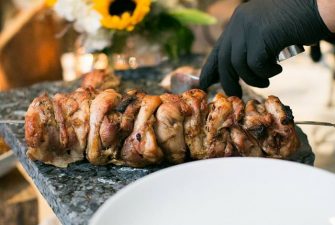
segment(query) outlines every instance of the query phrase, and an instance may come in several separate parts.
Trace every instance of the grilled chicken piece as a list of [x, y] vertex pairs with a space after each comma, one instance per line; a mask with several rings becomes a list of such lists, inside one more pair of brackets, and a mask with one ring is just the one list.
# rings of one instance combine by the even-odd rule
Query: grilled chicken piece
[[47, 94], [43, 94], [33, 100], [28, 109], [26, 114], [25, 121], [25, 136], [26, 142], [29, 147], [27, 153], [28, 157], [33, 160], [39, 160], [47, 164], [51, 164], [60, 167], [66, 167], [68, 163], [72, 161], [66, 153], [65, 155], [61, 148], [59, 130], [58, 125], [55, 119], [54, 111], [53, 107], [52, 100]]
[[141, 106], [142, 101], [145, 95], [145, 93], [140, 91], [134, 90], [130, 90], [123, 96], [120, 104], [118, 105], [116, 110], [121, 113], [122, 113], [121, 124], [120, 123], [121, 135], [122, 141], [132, 133], [134, 127], [134, 123]]
[[239, 155], [244, 156], [259, 157], [263, 156], [263, 153], [257, 142], [255, 138], [253, 137], [241, 127], [240, 123], [244, 116], [245, 116], [244, 113], [245, 109], [244, 108], [244, 104], [242, 100], [236, 97], [229, 97], [228, 99], [232, 104], [234, 113], [233, 114], [233, 121], [234, 121], [232, 126], [230, 129], [230, 136], [234, 145], [237, 150]]
[[[115, 149], [112, 147], [106, 147], [107, 145], [112, 144], [115, 139], [116, 133], [118, 129], [114, 127], [115, 125], [113, 120], [110, 128], [109, 123], [114, 116], [117, 117], [118, 115], [117, 113], [109, 118], [108, 114], [112, 114], [113, 111], [119, 103], [121, 99], [121, 95], [117, 93], [111, 89], [107, 89], [98, 94], [92, 102], [90, 109], [90, 128], [88, 138], [88, 142], [86, 150], [87, 159], [94, 165], [103, 165], [108, 163], [114, 157], [115, 153]], [[104, 126], [100, 129], [103, 122]], [[108, 133], [106, 133], [106, 129]], [[117, 121], [114, 122], [117, 123]]]
[[[87, 144], [80, 143], [78, 139], [73, 125], [71, 124], [82, 125], [79, 123], [83, 123], [84, 129], [87, 128], [84, 132], [88, 132], [88, 121], [89, 111], [85, 112], [86, 115], [82, 115], [84, 120], [79, 122], [77, 114], [72, 122], [72, 115], [79, 110], [81, 101], [77, 102], [76, 96], [78, 98], [82, 92], [77, 96], [78, 92], [74, 92], [70, 94], [57, 93], [53, 98], [53, 104], [55, 119], [59, 127], [60, 138], [59, 138], [62, 151], [67, 150], [69, 155], [76, 161], [82, 160], [84, 156], [84, 149]], [[86, 137], [87, 133], [81, 135]]]
[[260, 157], [264, 156], [262, 150], [259, 146], [256, 139], [248, 134], [247, 132], [242, 129], [238, 127], [232, 127], [230, 131], [230, 135], [234, 145], [238, 151], [238, 154], [242, 156], [256, 157]]
[[264, 104], [267, 111], [272, 115], [273, 121], [272, 125], [267, 129], [268, 133], [265, 139], [262, 143], [262, 149], [266, 152], [268, 156], [276, 158], [286, 158], [295, 152], [298, 148], [300, 144], [296, 131], [295, 132], [293, 117], [291, 109], [287, 106], [283, 105], [277, 97], [273, 96], [269, 96]]
[[109, 70], [94, 70], [84, 75], [84, 78], [81, 86], [84, 88], [92, 87], [93, 88], [101, 90], [111, 89], [115, 89], [119, 86], [121, 81], [120, 77], [119, 77], [115, 75]]
[[157, 144], [156, 137], [154, 131], [153, 126], [156, 120], [154, 114], [157, 109], [161, 103], [160, 97], [156, 96], [151, 96], [147, 95], [142, 99], [141, 107], [136, 119], [133, 131], [130, 136], [126, 139], [121, 152], [122, 158], [126, 163], [127, 165], [135, 167], [143, 167], [149, 165], [158, 164], [162, 161], [163, 157], [163, 153]]
[[208, 154], [206, 158], [222, 157], [231, 156], [233, 152], [234, 147], [233, 147], [228, 128], [233, 125], [233, 107], [231, 103], [224, 94], [218, 93], [213, 100], [209, 105], [209, 113], [208, 115], [205, 130], [206, 128], [206, 138], [204, 142], [205, 146], [208, 150]]
[[233, 123], [236, 124], [237, 124], [243, 119], [244, 115], [244, 111], [245, 107], [244, 103], [240, 98], [233, 96], [232, 96], [227, 99], [231, 102], [233, 109]]
[[71, 95], [70, 95], [77, 103], [78, 109], [72, 114], [71, 119], [71, 123], [78, 140], [80, 149], [83, 151], [86, 149], [88, 132], [89, 132], [89, 127], [90, 107], [91, 103], [95, 96], [95, 95], [99, 93], [95, 90], [91, 88], [79, 88]]
[[[243, 156], [253, 156], [257, 157], [260, 156], [264, 156], [264, 152], [262, 148], [262, 144], [265, 138], [268, 134], [267, 128], [271, 126], [272, 122], [272, 116], [267, 111], [264, 105], [256, 100], [249, 100], [246, 105], [245, 110], [245, 115], [243, 121], [243, 129], [245, 136], [239, 136], [239, 140], [237, 138], [235, 144], [239, 150], [240, 154]], [[233, 135], [237, 136], [236, 132], [232, 132], [232, 136]], [[245, 148], [242, 146], [249, 146]], [[237, 146], [241, 146], [240, 148]]]
[[[31, 105], [28, 110], [26, 118], [26, 138], [28, 146], [33, 147], [28, 150], [27, 154], [32, 158], [38, 160], [61, 167], [66, 167], [69, 163], [79, 161], [84, 158], [84, 152], [86, 145], [87, 136], [89, 128], [89, 110], [90, 102], [95, 93], [94, 90], [80, 88], [70, 94], [57, 94], [51, 99], [46, 95], [36, 98]], [[32, 133], [39, 134], [32, 139], [29, 137]], [[37, 120], [38, 122], [33, 122]]]
[[[112, 110], [105, 115], [102, 120], [99, 132], [101, 142], [100, 157], [98, 164], [102, 164], [118, 162], [120, 149], [122, 144], [121, 140], [120, 139], [120, 126], [121, 122], [122, 114], [112, 109]], [[120, 163], [116, 163], [118, 164], [122, 164], [121, 161]]]
[[52, 98], [45, 94], [35, 99], [29, 107], [26, 116], [25, 133], [28, 149], [27, 154], [31, 159], [40, 161], [60, 167], [65, 167], [70, 163], [83, 159], [85, 148], [87, 158], [92, 164], [99, 165], [110, 163], [141, 167], [158, 164], [164, 160], [173, 163], [180, 163], [184, 161], [188, 150], [192, 159], [199, 159], [237, 155], [248, 156], [261, 156], [277, 158], [286, 158], [295, 152], [299, 146], [299, 141], [294, 126], [292, 113], [289, 107], [283, 105], [277, 97], [271, 96], [262, 104], [254, 100], [249, 101], [244, 109], [244, 103], [238, 98], [217, 94], [212, 102], [208, 106], [206, 93], [196, 89], [187, 91], [181, 95], [165, 94], [160, 96], [152, 96], [136, 91], [130, 91], [122, 96], [111, 89], [105, 90], [99, 93], [91, 89], [80, 88], [70, 94], [57, 94]]
[[184, 135], [184, 128], [183, 124], [186, 115], [191, 115], [191, 110], [189, 106], [185, 103], [179, 95], [168, 94], [164, 94], [160, 96], [162, 103], [159, 107], [156, 113], [156, 117], [155, 130], [157, 141], [159, 145], [162, 149], [164, 153], [166, 160], [170, 163], [176, 164], [184, 162], [186, 154], [186, 145]]
[[123, 165], [124, 163], [121, 157], [121, 151], [125, 138], [129, 136], [133, 130], [134, 126], [134, 122], [140, 108], [142, 100], [145, 94], [141, 92], [135, 91], [130, 91], [123, 96], [122, 96], [121, 100], [114, 110], [112, 110], [106, 114], [102, 122], [100, 129], [100, 136], [103, 147], [106, 151], [110, 153], [108, 162], [118, 165]]
[[187, 105], [191, 108], [191, 115], [185, 117], [184, 124], [184, 128], [185, 140], [188, 147], [190, 151], [191, 158], [196, 159], [202, 159], [208, 157], [206, 146], [204, 146], [204, 141], [206, 136], [204, 126], [205, 128], [206, 119], [208, 114], [207, 97], [206, 93], [201, 90], [197, 89], [192, 89], [182, 94], [182, 98]]
[[60, 131], [60, 142], [63, 149], [70, 150], [76, 152], [83, 157], [83, 152], [86, 146], [86, 142], [89, 128], [89, 111], [90, 103], [95, 94], [93, 89], [86, 89], [80, 88], [75, 91], [69, 94], [56, 94], [53, 98], [53, 105], [55, 113], [55, 118], [58, 124]]
[[257, 140], [260, 140], [264, 138], [267, 134], [267, 129], [272, 123], [272, 118], [271, 114], [268, 113], [264, 105], [255, 100], [251, 100], [247, 102], [245, 109], [245, 115], [243, 121], [243, 128], [249, 133]]

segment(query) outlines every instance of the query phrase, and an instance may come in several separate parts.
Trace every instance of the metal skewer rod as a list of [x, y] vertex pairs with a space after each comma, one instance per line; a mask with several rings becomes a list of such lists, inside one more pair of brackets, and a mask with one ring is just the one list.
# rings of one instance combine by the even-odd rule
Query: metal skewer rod
[[295, 124], [304, 125], [313, 125], [326, 126], [335, 127], [335, 124], [326, 122], [309, 121], [308, 121], [296, 121]]
[[[335, 127], [335, 124], [327, 122], [311, 121], [296, 121], [295, 124], [300, 125], [311, 125], [326, 126]], [[26, 122], [23, 120], [0, 120], [0, 124], [23, 124]]]
[[23, 120], [0, 120], [0, 124], [23, 124], [26, 122]]

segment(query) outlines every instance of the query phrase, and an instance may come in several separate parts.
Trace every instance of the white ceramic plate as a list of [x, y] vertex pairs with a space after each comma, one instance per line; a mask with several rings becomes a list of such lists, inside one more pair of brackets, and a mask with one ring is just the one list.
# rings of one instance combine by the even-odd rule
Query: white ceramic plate
[[185, 225], [217, 225], [221, 224], [236, 225], [335, 225], [335, 175], [319, 169], [296, 163], [280, 160], [253, 158], [224, 158], [193, 162], [168, 168], [149, 175], [124, 188], [112, 197], [98, 210], [90, 221], [90, 225]]

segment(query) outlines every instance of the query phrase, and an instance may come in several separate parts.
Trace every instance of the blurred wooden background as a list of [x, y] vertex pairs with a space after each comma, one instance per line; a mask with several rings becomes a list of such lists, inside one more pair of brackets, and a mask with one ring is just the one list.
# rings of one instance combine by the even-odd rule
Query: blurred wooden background
[[10, 88], [21, 87], [30, 85], [34, 83], [46, 80], [58, 80], [62, 78], [61, 73], [62, 73], [60, 60], [62, 44], [56, 36], [60, 32], [62, 24], [56, 20], [50, 10], [46, 10], [41, 3], [34, 4], [29, 8], [25, 10], [16, 9], [14, 5], [10, 1], [0, 0], [0, 25], [1, 29], [0, 36], [0, 90], [6, 90]]
[[38, 225], [38, 204], [36, 192], [34, 191], [32, 186], [26, 181], [18, 170], [16, 168], [3, 177], [0, 178], [0, 209], [0, 224], [5, 225]]

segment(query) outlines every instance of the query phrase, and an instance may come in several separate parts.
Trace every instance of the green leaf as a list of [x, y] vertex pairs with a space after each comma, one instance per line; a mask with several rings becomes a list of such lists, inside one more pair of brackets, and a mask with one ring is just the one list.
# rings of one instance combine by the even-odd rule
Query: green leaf
[[138, 34], [145, 38], [150, 42], [159, 43], [163, 48], [166, 54], [173, 60], [177, 60], [180, 56], [188, 54], [191, 52], [192, 45], [194, 41], [194, 36], [192, 31], [188, 27], [188, 26], [183, 24], [177, 19], [171, 15], [164, 12], [160, 12], [162, 13], [148, 15], [140, 25], [136, 27], [134, 31]]
[[216, 18], [208, 14], [196, 9], [182, 8], [178, 9], [169, 11], [169, 14], [181, 22], [181, 23], [186, 24], [206, 25], [211, 25], [217, 23], [217, 22]]
[[178, 60], [180, 56], [190, 54], [191, 52], [192, 45], [194, 41], [194, 36], [191, 30], [188, 28], [184, 26], [180, 26], [180, 27], [174, 29], [172, 33], [168, 36], [167, 40], [164, 43], [164, 48], [170, 59], [174, 60]]
[[122, 31], [118, 31], [117, 33], [116, 31], [113, 37], [112, 44], [110, 47], [110, 51], [113, 53], [122, 53], [126, 44], [127, 39], [131, 34], [130, 32]]

